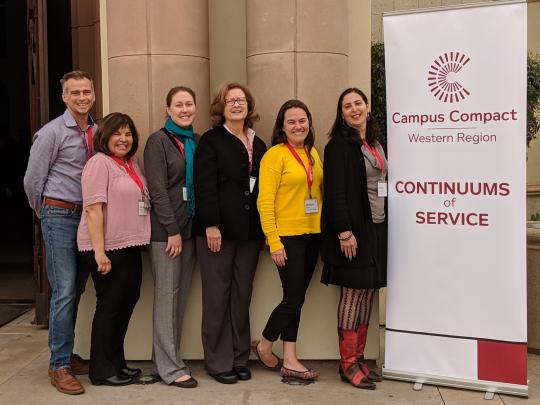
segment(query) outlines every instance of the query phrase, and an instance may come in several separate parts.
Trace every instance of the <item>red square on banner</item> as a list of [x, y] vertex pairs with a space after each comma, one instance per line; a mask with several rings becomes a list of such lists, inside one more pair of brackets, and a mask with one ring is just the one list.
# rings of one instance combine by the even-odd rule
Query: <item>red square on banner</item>
[[478, 340], [478, 379], [483, 380], [525, 385], [527, 384], [527, 344], [498, 342], [483, 340]]

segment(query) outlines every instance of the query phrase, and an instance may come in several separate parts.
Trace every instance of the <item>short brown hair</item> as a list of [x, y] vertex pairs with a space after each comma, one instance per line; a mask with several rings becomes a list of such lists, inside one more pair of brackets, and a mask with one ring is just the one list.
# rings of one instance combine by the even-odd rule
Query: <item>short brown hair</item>
[[255, 100], [250, 90], [246, 87], [237, 82], [228, 81], [221, 84], [216, 88], [214, 98], [210, 108], [210, 112], [213, 126], [217, 126], [223, 124], [225, 121], [223, 114], [225, 105], [225, 99], [229, 91], [233, 89], [239, 89], [243, 91], [246, 97], [248, 108], [247, 115], [243, 126], [251, 128], [255, 122], [259, 120], [260, 118], [255, 108]]
[[91, 83], [92, 89], [94, 89], [94, 83], [92, 78], [87, 72], [80, 70], [74, 70], [76, 71], [71, 71], [63, 75], [64, 76], [60, 79], [60, 83], [62, 88], [63, 93], [66, 89], [66, 85], [68, 80], [73, 79], [79, 80], [82, 79], [88, 79]]
[[172, 100], [175, 95], [181, 91], [186, 92], [191, 95], [196, 106], [196, 96], [194, 91], [190, 88], [186, 86], [176, 86], [172, 88], [171, 88], [168, 93], [166, 97], [166, 106], [169, 107], [171, 106]]
[[133, 139], [133, 143], [131, 148], [128, 152], [125, 157], [128, 158], [132, 157], [137, 152], [138, 146], [139, 136], [133, 121], [129, 115], [118, 112], [112, 112], [98, 122], [98, 130], [93, 140], [94, 150], [97, 152], [101, 152], [109, 156], [113, 155], [108, 146], [108, 143], [113, 133], [126, 126], [130, 129]]

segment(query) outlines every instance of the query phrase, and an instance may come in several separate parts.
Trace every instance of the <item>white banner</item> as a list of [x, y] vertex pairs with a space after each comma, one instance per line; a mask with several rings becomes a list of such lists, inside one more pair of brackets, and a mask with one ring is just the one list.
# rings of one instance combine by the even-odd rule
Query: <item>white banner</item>
[[526, 242], [525, 192], [526, 156], [526, 60], [527, 50], [526, 3], [468, 6], [423, 12], [385, 15], [383, 19], [385, 44], [388, 128], [389, 182], [389, 253], [385, 374], [389, 377], [482, 389], [497, 386], [499, 391], [527, 395]]

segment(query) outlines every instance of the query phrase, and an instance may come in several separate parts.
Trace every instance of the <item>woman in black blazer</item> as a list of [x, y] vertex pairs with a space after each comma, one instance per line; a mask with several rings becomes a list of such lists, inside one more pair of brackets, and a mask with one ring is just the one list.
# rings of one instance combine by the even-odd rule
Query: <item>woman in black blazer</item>
[[381, 381], [381, 377], [364, 362], [364, 350], [374, 294], [376, 289], [386, 286], [387, 225], [386, 216], [386, 185], [387, 163], [378, 130], [371, 115], [366, 95], [358, 88], [349, 88], [340, 95], [337, 106], [336, 118], [330, 134], [330, 140], [325, 149], [324, 185], [325, 193], [321, 222], [322, 237], [321, 254], [324, 263], [322, 283], [341, 286], [341, 297], [338, 309], [338, 329], [341, 360], [340, 373], [343, 380], [358, 388], [375, 389], [375, 381]]
[[227, 82], [219, 86], [211, 106], [211, 114], [215, 126], [202, 136], [195, 154], [194, 173], [196, 213], [201, 229], [196, 239], [197, 254], [201, 269], [203, 302], [202, 335], [205, 363], [208, 373], [221, 383], [228, 384], [252, 378], [247, 366], [250, 350], [249, 304], [251, 300], [252, 284], [262, 243], [264, 238], [256, 205], [258, 193], [258, 177], [260, 161], [266, 150], [266, 145], [251, 128], [254, 121], [258, 120], [254, 99], [247, 88], [235, 82]]

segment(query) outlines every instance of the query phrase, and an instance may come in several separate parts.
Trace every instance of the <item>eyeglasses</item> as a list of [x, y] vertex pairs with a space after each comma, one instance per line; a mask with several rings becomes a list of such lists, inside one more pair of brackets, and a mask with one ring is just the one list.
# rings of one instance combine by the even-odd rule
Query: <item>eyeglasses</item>
[[232, 106], [236, 103], [241, 106], [245, 105], [247, 100], [246, 99], [245, 97], [239, 97], [235, 98], [225, 99], [225, 104], [228, 106]]

